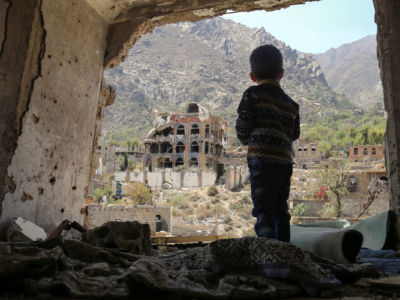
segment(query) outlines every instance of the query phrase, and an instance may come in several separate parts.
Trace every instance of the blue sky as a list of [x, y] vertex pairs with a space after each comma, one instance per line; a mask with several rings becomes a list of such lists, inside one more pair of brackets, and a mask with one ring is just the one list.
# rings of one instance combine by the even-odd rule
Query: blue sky
[[270, 33], [280, 40], [292, 47], [303, 52], [314, 53], [320, 53], [325, 51], [332, 47], [336, 48], [343, 44], [351, 42], [372, 34], [376, 34], [376, 25], [374, 21], [374, 9], [372, 0], [323, 0], [321, 1], [311, 2], [301, 5], [294, 5], [288, 8], [270, 12], [262, 11], [258, 11], [247, 13], [236, 13], [223, 16], [250, 27], [264, 27], [266, 31]]

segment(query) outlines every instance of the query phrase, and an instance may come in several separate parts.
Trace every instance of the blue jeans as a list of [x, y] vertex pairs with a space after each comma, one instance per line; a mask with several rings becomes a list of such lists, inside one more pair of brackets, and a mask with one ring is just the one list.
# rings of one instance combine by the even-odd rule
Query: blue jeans
[[248, 161], [250, 173], [251, 193], [253, 204], [252, 216], [257, 218], [254, 228], [258, 237], [264, 237], [271, 238], [287, 242], [290, 240], [290, 220], [291, 216], [288, 212], [287, 200], [289, 196], [290, 186], [290, 180], [292, 173], [294, 167], [290, 164], [286, 164], [267, 162], [255, 159]]

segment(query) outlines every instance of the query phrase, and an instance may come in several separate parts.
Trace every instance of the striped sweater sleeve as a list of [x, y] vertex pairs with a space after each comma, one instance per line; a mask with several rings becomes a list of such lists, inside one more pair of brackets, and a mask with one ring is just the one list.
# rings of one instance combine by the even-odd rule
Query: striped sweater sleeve
[[247, 145], [252, 130], [255, 117], [253, 108], [249, 98], [249, 91], [245, 91], [242, 98], [237, 110], [238, 114], [238, 118], [237, 118], [235, 127], [238, 138], [243, 145]]

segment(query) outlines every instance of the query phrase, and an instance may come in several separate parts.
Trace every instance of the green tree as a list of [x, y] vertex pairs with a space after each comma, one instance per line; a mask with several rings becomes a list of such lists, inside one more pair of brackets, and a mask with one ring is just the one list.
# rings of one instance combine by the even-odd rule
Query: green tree
[[137, 138], [131, 138], [127, 139], [124, 143], [124, 146], [127, 146], [129, 150], [133, 150], [137, 147], [141, 145], [141, 143], [139, 139]]
[[120, 142], [114, 139], [111, 139], [107, 142], [112, 146], [120, 147], [119, 146], [121, 145]]
[[337, 215], [335, 216], [340, 217], [342, 209], [342, 197], [348, 193], [346, 186], [346, 178], [345, 173], [347, 170], [347, 166], [346, 162], [341, 162], [338, 166], [334, 167], [319, 169], [315, 174], [316, 180], [315, 187], [317, 191], [322, 187], [332, 196], [334, 197], [336, 202], [335, 204]]
[[102, 196], [106, 195], [108, 199], [111, 196], [112, 192], [112, 188], [109, 186], [107, 185], [102, 188], [98, 188], [93, 191], [92, 196], [95, 200], [99, 201], [104, 197]]

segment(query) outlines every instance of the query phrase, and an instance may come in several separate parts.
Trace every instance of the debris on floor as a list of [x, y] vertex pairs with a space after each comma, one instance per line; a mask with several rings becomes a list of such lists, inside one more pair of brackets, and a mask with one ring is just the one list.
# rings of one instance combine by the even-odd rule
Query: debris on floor
[[[137, 296], [141, 295], [148, 299], [172, 296], [179, 299], [193, 298], [198, 299], [239, 299], [282, 298], [294, 296], [366, 296], [380, 293], [379, 283], [369, 282], [365, 278], [376, 278], [381, 276], [371, 264], [338, 264], [300, 249], [292, 244], [264, 238], [250, 237], [231, 239], [224, 236], [200, 247], [191, 247], [181, 250], [177, 248], [161, 251], [152, 249], [149, 225], [136, 222], [108, 222], [99, 227], [87, 231], [78, 224], [65, 220], [49, 236], [47, 240], [14, 242], [8, 241], [0, 242], [0, 297], [36, 297], [44, 294], [49, 297], [100, 298], [106, 299]], [[82, 232], [82, 239], [64, 239], [62, 232], [75, 227]], [[361, 279], [364, 285], [356, 284]], [[167, 239], [167, 237], [159, 237], [156, 239]]]
[[14, 242], [27, 242], [32, 241], [43, 240], [47, 238], [47, 234], [42, 228], [31, 222], [20, 217], [13, 219], [6, 232], [6, 240]]

